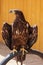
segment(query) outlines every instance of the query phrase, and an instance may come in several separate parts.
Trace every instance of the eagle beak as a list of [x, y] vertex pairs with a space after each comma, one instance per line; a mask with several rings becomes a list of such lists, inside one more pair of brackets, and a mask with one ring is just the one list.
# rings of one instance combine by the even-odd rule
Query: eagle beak
[[13, 11], [14, 10], [10, 10], [9, 13], [12, 13]]
[[15, 10], [10, 10], [9, 13], [14, 13], [15, 15]]

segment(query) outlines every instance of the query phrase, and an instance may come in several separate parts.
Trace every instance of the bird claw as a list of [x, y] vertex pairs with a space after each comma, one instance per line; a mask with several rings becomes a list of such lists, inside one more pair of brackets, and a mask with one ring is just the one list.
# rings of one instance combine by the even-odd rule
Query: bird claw
[[15, 49], [12, 50], [15, 52], [17, 52], [17, 50]]
[[17, 51], [14, 45], [13, 49], [12, 53], [13, 51], [13, 54], [18, 52]]
[[13, 49], [13, 54], [18, 52], [17, 51], [16, 49]]
[[26, 49], [22, 48], [20, 50], [24, 56], [25, 53], [29, 53], [28, 52]]

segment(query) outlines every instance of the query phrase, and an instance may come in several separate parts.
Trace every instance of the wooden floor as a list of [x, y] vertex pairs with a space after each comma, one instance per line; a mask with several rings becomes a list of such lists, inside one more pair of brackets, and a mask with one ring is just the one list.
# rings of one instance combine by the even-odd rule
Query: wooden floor
[[[30, 53], [26, 55], [26, 59], [23, 63], [23, 65], [43, 65], [43, 53], [38, 52], [38, 51], [30, 49], [32, 50], [29, 52]], [[1, 44], [0, 42], [0, 63], [5, 57], [6, 55], [7, 57], [7, 53], [8, 55], [11, 51], [7, 48], [5, 44]], [[13, 59], [9, 61], [6, 65], [17, 65], [16, 61], [13, 57]], [[18, 62], [18, 65], [20, 65], [20, 62]]]

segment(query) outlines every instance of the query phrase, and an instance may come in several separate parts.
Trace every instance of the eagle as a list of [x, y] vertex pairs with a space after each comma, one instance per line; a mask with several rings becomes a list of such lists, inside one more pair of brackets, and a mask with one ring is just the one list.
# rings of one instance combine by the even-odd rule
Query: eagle
[[22, 63], [25, 59], [26, 55], [25, 52], [26, 54], [37, 40], [38, 34], [38, 29], [37, 25], [31, 26], [28, 21], [27, 22], [22, 11], [20, 10], [16, 10], [18, 9], [14, 10], [10, 10], [9, 14], [10, 13], [14, 13], [15, 17], [15, 19], [11, 25], [7, 23], [4, 23], [2, 29], [2, 37], [5, 42], [5, 43], [10, 50], [14, 50], [12, 51], [15, 52], [21, 51], [22, 52], [21, 55], [17, 56], [17, 61], [20, 61], [21, 63], [21, 65], [22, 65]]

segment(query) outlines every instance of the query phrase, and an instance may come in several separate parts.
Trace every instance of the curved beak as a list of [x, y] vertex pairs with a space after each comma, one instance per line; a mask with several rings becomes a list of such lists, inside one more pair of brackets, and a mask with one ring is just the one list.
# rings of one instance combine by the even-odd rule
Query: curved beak
[[12, 9], [8, 12], [11, 13], [18, 14], [16, 13], [21, 11], [17, 9], [16, 9]]
[[10, 13], [14, 13], [16, 12], [12, 9], [8, 12]]

